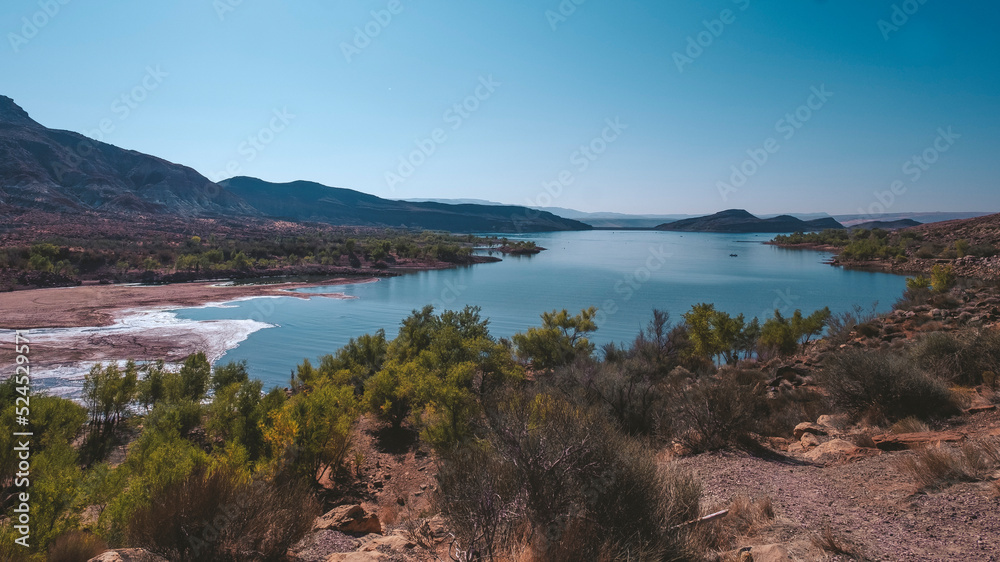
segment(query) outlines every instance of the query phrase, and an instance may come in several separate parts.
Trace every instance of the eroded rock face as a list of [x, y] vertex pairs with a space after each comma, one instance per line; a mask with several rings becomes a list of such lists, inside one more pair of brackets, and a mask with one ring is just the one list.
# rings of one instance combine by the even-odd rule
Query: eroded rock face
[[382, 534], [380, 519], [374, 514], [367, 514], [360, 505], [347, 505], [335, 508], [319, 518], [314, 525], [314, 530], [322, 530], [329, 529], [353, 535]]
[[96, 557], [92, 558], [87, 562], [169, 562], [168, 560], [143, 549], [121, 549], [117, 550], [109, 550]]

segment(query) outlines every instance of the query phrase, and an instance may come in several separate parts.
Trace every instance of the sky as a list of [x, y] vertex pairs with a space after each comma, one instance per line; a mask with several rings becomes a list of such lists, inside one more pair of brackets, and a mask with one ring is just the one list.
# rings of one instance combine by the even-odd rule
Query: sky
[[1000, 148], [1000, 6], [996, 2], [927, 0], [670, 1], [606, 0], [356, 0], [176, 0], [168, 2], [53, 0], [5, 0], [0, 7], [0, 89], [41, 123], [190, 166], [214, 180], [242, 174], [276, 182], [308, 180], [391, 198], [476, 198], [514, 204], [642, 214], [707, 213], [739, 207], [756, 213], [813, 212], [872, 215], [921, 211], [1000, 211], [1000, 192], [994, 163]]

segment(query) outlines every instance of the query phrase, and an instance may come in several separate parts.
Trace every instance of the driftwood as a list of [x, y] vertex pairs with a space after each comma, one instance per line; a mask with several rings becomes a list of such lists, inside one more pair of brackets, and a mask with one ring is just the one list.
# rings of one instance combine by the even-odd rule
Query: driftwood
[[673, 526], [672, 529], [676, 529], [681, 528], [687, 526], [694, 525], [715, 520], [720, 519], [728, 515], [729, 511], [728, 509], [711, 514], [677, 525]]

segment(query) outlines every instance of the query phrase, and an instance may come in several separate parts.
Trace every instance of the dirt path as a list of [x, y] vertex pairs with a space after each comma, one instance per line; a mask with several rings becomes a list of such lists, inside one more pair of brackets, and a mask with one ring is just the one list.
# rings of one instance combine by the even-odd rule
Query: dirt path
[[737, 495], [772, 498], [777, 518], [772, 527], [754, 540], [754, 544], [784, 543], [793, 555], [802, 560], [816, 560], [817, 550], [811, 539], [829, 527], [837, 539], [856, 545], [865, 557], [872, 560], [931, 560], [1000, 561], [1000, 510], [986, 483], [956, 485], [939, 492], [912, 495], [913, 487], [895, 466], [903, 452], [882, 454], [851, 463], [828, 466], [783, 464], [761, 460], [739, 453], [715, 453], [679, 460], [681, 464], [694, 471], [704, 485], [704, 501], [708, 508], [727, 505]]

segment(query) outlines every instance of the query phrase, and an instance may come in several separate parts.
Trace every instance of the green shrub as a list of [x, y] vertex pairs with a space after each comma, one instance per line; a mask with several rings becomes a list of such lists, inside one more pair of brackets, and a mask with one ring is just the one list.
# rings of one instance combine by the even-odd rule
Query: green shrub
[[945, 293], [955, 286], [957, 282], [957, 278], [952, 265], [942, 265], [938, 264], [933, 267], [931, 278], [931, 284], [934, 291], [941, 293]]
[[835, 405], [856, 420], [866, 418], [874, 423], [893, 422], [909, 417], [925, 420], [950, 415], [958, 410], [948, 387], [943, 382], [922, 370], [907, 357], [879, 350], [849, 350], [837, 354], [828, 359], [823, 372], [822, 381]]

